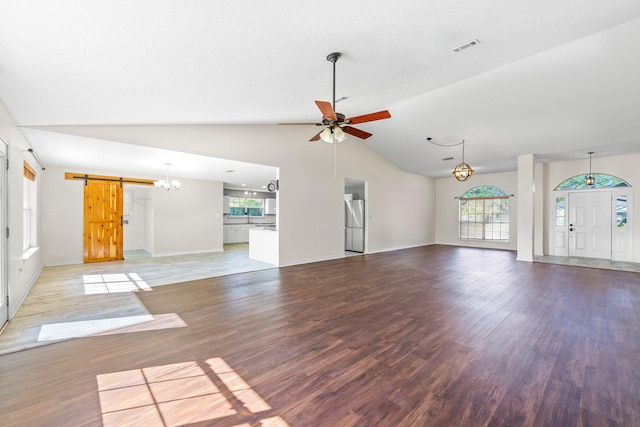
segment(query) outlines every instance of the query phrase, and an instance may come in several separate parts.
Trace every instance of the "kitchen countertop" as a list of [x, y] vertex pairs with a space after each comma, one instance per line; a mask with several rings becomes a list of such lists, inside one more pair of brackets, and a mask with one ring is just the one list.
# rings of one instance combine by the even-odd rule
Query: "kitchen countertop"
[[265, 227], [274, 226], [277, 224], [273, 223], [223, 223], [223, 225], [245, 225], [261, 227]]

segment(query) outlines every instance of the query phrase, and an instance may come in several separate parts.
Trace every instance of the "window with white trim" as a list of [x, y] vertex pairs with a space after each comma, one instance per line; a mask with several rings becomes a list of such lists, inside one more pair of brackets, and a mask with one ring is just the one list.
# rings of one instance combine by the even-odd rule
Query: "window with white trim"
[[462, 195], [459, 199], [459, 238], [467, 240], [476, 240], [509, 241], [509, 196], [502, 190], [496, 187], [484, 185], [486, 186], [474, 187]]
[[264, 199], [237, 197], [230, 197], [230, 210], [229, 217], [264, 217]]

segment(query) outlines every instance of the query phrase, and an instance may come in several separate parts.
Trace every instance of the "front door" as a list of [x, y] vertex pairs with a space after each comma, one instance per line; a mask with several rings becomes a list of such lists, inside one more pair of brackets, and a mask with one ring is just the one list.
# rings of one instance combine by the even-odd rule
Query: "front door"
[[84, 262], [93, 262], [119, 260], [123, 260], [123, 228], [122, 224], [123, 206], [123, 189], [120, 182], [87, 180], [84, 189]]
[[598, 190], [592, 191], [573, 192], [569, 193], [569, 216], [568, 220], [569, 230], [569, 256], [611, 259], [611, 230], [612, 220], [611, 191]]

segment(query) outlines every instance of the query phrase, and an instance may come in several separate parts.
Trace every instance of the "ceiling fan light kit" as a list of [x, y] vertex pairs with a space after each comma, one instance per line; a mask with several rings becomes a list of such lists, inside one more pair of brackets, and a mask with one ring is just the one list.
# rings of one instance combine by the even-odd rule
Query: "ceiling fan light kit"
[[327, 143], [342, 142], [347, 138], [346, 134], [341, 127], [337, 126], [333, 127], [328, 127], [323, 130], [320, 134], [320, 138]]

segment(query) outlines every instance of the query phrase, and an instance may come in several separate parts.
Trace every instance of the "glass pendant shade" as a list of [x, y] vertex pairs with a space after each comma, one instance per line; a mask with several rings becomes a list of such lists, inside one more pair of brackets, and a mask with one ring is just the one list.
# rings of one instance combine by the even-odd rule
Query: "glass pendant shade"
[[319, 135], [322, 140], [328, 143], [341, 142], [345, 140], [347, 136], [345, 132], [338, 126], [332, 127], [334, 128], [329, 127], [325, 128]]

